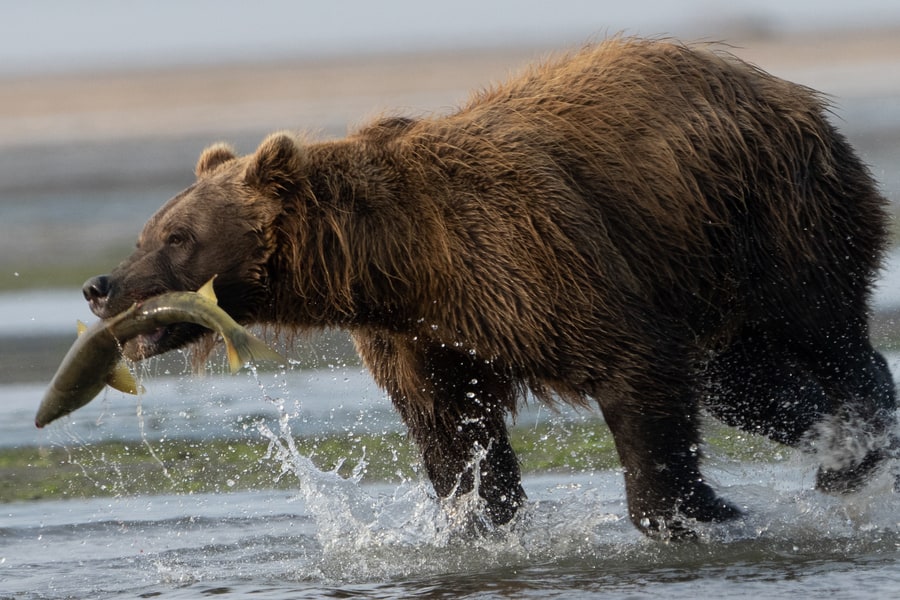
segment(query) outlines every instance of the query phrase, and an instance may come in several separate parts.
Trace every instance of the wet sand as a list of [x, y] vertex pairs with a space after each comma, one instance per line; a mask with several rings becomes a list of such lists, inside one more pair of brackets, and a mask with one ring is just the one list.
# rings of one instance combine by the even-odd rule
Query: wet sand
[[[565, 49], [522, 46], [518, 48], [483, 49], [409, 55], [389, 54], [255, 64], [236, 64], [197, 68], [85, 73], [4, 80], [0, 94], [0, 149], [26, 145], [203, 135], [212, 136], [292, 127], [338, 134], [349, 125], [386, 110], [417, 114], [448, 109], [467, 96], [466, 92], [504, 79], [531, 61]], [[755, 63], [777, 75], [815, 87], [838, 97], [900, 93], [900, 30], [832, 32], [786, 38], [722, 38], [736, 55]]]

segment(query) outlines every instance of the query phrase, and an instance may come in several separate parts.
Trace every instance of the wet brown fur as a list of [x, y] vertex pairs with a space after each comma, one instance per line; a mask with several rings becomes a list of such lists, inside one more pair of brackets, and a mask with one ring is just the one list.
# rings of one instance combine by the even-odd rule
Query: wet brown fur
[[[481, 466], [481, 492], [494, 522], [508, 521], [524, 497], [503, 419], [528, 389], [542, 402], [598, 403], [612, 429], [625, 470], [631, 517], [642, 529], [674, 528], [677, 514], [714, 521], [738, 514], [703, 483], [698, 464], [698, 413], [705, 379], [717, 380], [722, 400], [705, 398], [714, 414], [749, 430], [761, 424], [795, 444], [813, 423], [865, 389], [879, 407], [893, 407], [893, 394], [867, 341], [867, 295], [886, 240], [885, 203], [863, 165], [826, 118], [827, 105], [815, 91], [773, 77], [715, 48], [617, 37], [534, 67], [505, 83], [476, 94], [455, 113], [422, 119], [384, 118], [338, 141], [310, 142], [289, 133], [272, 134], [253, 155], [239, 157], [222, 144], [204, 151], [197, 165], [197, 183], [147, 224], [145, 252], [166, 252], [161, 231], [211, 210], [248, 220], [236, 238], [255, 251], [236, 254], [232, 243], [215, 243], [217, 258], [176, 267], [169, 287], [197, 285], [217, 271], [222, 305], [238, 319], [294, 328], [342, 327], [351, 330], [362, 359], [392, 398], [422, 451], [427, 471], [441, 496], [472, 488], [471, 451], [476, 444], [490, 451]], [[796, 381], [822, 383], [795, 414], [747, 401], [723, 366], [744, 356], [751, 377], [764, 377], [768, 358], [795, 366]], [[137, 257], [113, 272], [120, 296], [109, 295], [111, 313], [139, 294]], [[828, 375], [824, 363], [850, 348], [846, 377]], [[792, 376], [762, 384], [762, 392], [799, 389]]]

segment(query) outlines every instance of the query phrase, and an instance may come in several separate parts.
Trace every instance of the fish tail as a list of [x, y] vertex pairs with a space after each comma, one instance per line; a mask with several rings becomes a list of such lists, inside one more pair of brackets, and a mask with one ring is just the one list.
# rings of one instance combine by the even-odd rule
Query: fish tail
[[269, 347], [262, 341], [243, 330], [239, 330], [230, 336], [224, 336], [227, 356], [231, 372], [235, 373], [248, 364], [255, 364], [266, 363], [281, 366], [287, 365], [287, 360]]

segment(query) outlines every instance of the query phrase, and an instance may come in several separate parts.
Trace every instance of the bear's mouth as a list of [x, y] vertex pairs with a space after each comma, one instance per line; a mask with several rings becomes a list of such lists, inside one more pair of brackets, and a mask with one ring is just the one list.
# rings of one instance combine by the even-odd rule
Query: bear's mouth
[[139, 336], [138, 341], [139, 345], [148, 346], [156, 345], [168, 334], [167, 327], [161, 327], [153, 332]]
[[179, 349], [201, 338], [209, 330], [199, 325], [191, 323], [176, 323], [155, 329], [149, 333], [139, 335], [126, 341], [122, 346], [123, 354], [128, 360], [139, 361], [173, 350]]

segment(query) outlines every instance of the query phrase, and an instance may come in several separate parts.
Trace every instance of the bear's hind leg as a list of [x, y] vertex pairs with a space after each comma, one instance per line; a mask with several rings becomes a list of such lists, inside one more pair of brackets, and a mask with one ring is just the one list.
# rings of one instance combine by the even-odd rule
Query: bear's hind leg
[[831, 401], [816, 377], [799, 359], [776, 348], [762, 337], [748, 336], [743, 337], [703, 366], [702, 373], [705, 383], [702, 402], [711, 415], [728, 425], [755, 434], [765, 436], [785, 445], [797, 446], [811, 428], [830, 408]]
[[604, 418], [611, 430], [624, 472], [630, 517], [637, 527], [648, 534], [672, 537], [688, 537], [692, 535], [687, 519], [709, 522], [718, 522], [740, 517], [741, 511], [718, 496], [700, 473], [700, 439], [698, 423], [698, 405], [693, 379], [687, 366], [686, 352], [674, 351], [667, 353], [650, 353], [644, 367], [638, 372], [629, 374], [621, 384], [597, 392]]
[[897, 444], [891, 437], [895, 418], [896, 400], [893, 380], [885, 360], [868, 342], [864, 327], [857, 327], [850, 334], [845, 331], [808, 338], [800, 335], [788, 342], [784, 336], [758, 334], [744, 336], [709, 362], [704, 372], [709, 382], [704, 400], [708, 410], [723, 422], [792, 446], [812, 445], [824, 460], [817, 477], [817, 488], [829, 492], [850, 492], [859, 488], [888, 454], [891, 446]]
[[822, 378], [834, 401], [831, 413], [813, 428], [811, 439], [822, 461], [817, 476], [817, 488], [828, 493], [845, 493], [858, 491], [897, 446], [894, 428], [896, 423], [896, 395], [894, 382], [885, 359], [866, 342], [855, 345], [848, 343], [842, 356], [823, 361]]

